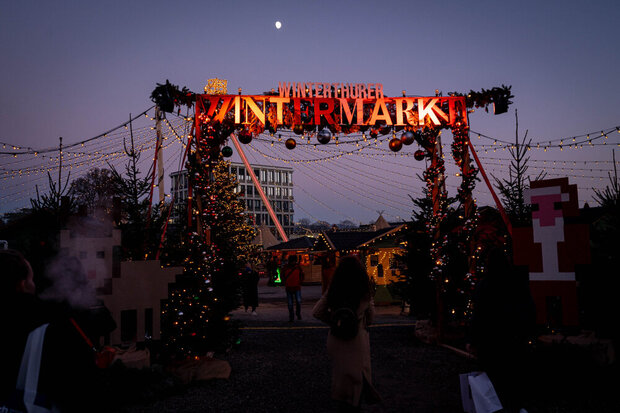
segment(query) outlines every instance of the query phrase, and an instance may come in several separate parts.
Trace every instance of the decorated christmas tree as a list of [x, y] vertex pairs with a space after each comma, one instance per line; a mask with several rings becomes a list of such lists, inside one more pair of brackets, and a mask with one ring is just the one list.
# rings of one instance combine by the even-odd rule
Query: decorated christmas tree
[[187, 257], [184, 264], [184, 272], [172, 290], [164, 311], [164, 353], [177, 358], [198, 358], [211, 351], [226, 351], [234, 344], [238, 335], [238, 326], [229, 313], [239, 306], [239, 270], [255, 254], [256, 246], [251, 244], [256, 232], [248, 223], [244, 214], [244, 207], [234, 190], [238, 184], [229, 172], [229, 163], [222, 160], [220, 152], [206, 146], [199, 146], [187, 164], [193, 194], [191, 207], [192, 215], [191, 228], [185, 242]]

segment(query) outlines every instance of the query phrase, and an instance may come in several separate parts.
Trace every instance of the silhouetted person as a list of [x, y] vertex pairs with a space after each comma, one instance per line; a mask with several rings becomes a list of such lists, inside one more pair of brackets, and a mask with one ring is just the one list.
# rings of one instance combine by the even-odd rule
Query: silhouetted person
[[242, 273], [243, 304], [246, 312], [251, 308], [252, 315], [257, 315], [256, 310], [258, 306], [258, 290], [259, 276], [258, 272], [254, 269], [250, 263], [246, 263], [246, 265]]
[[27, 338], [31, 331], [48, 321], [48, 314], [44, 309], [42, 303], [35, 296], [35, 286], [32, 268], [27, 260], [19, 252], [12, 250], [0, 250], [0, 328], [2, 339], [0, 339], [0, 366], [2, 366], [0, 376], [0, 406], [20, 407], [21, 399], [16, 393], [17, 378]]
[[339, 412], [360, 412], [362, 399], [370, 403], [380, 402], [380, 397], [372, 385], [370, 349], [369, 337], [367, 327], [372, 323], [375, 312], [370, 281], [367, 273], [363, 265], [356, 256], [348, 256], [341, 259], [335, 271], [328, 290], [317, 303], [313, 309], [313, 316], [329, 325], [332, 323], [332, 314], [338, 309], [345, 307], [352, 309], [357, 316], [358, 327], [356, 335], [350, 339], [343, 339], [335, 337], [330, 330], [327, 341], [327, 349], [332, 365], [332, 374], [331, 397], [338, 402]]
[[77, 312], [73, 312], [66, 305], [41, 301], [35, 294], [36, 289], [32, 268], [26, 259], [18, 251], [6, 250], [0, 252], [0, 329], [2, 336], [0, 343], [0, 405], [24, 411], [24, 389], [17, 389], [17, 378], [29, 334], [38, 327], [45, 326], [41, 355], [37, 393], [35, 404], [62, 412], [97, 411], [101, 406], [102, 399], [94, 401], [102, 390], [99, 373], [95, 364], [95, 351], [82, 336], [71, 321], [82, 318]]
[[266, 264], [266, 271], [268, 275], [269, 279], [268, 280], [268, 285], [272, 286], [275, 285], [276, 277], [277, 279], [277, 274], [278, 264], [275, 258], [276, 257], [270, 256]]
[[[304, 274], [300, 266], [297, 262], [297, 258], [294, 254], [288, 257], [288, 263], [284, 268], [282, 274], [283, 282], [285, 286], [289, 315], [289, 322], [293, 322], [295, 313], [298, 319], [301, 320], [301, 282], [302, 284]], [[294, 311], [294, 303], [295, 301], [295, 312]]]
[[529, 363], [529, 342], [534, 338], [536, 309], [529, 288], [527, 277], [520, 278], [517, 272], [501, 249], [494, 249], [489, 252], [483, 276], [476, 286], [473, 299], [473, 315], [471, 325], [469, 350], [476, 355], [481, 369], [489, 376], [503, 405], [509, 408], [523, 408], [527, 398], [527, 384], [529, 380], [526, 376]]

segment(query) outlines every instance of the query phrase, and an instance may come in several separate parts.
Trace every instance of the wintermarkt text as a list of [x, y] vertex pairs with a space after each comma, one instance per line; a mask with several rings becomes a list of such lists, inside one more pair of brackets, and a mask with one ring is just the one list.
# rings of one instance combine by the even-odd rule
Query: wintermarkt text
[[309, 82], [279, 82], [279, 94], [251, 95], [198, 95], [198, 102], [203, 118], [216, 122], [234, 118], [234, 123], [240, 125], [254, 123], [291, 126], [330, 125], [372, 126], [377, 125], [419, 127], [423, 125], [432, 126], [452, 126], [459, 120], [467, 124], [465, 96], [404, 97], [384, 97], [382, 83], [331, 83]]

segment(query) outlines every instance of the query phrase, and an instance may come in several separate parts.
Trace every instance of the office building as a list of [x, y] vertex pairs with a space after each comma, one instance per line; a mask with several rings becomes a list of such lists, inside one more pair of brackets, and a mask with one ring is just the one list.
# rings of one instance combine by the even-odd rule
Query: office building
[[[282, 227], [287, 234], [292, 233], [294, 212], [293, 203], [293, 169], [286, 167], [277, 167], [265, 165], [252, 165], [255, 174], [267, 198], [270, 202]], [[240, 199], [244, 204], [246, 213], [253, 224], [258, 227], [264, 224], [273, 229], [276, 234], [275, 226], [244, 164], [231, 162], [229, 171], [237, 179], [238, 185], [235, 191], [240, 194]], [[188, 191], [188, 181], [187, 170], [170, 174], [171, 180], [171, 190], [177, 206], [171, 218], [173, 222], [180, 222], [180, 212], [187, 203]]]

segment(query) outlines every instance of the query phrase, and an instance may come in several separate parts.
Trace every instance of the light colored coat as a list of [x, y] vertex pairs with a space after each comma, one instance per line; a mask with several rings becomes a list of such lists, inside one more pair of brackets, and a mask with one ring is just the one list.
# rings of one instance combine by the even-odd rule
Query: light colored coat
[[[378, 394], [372, 385], [371, 376], [371, 365], [369, 337], [367, 328], [373, 320], [375, 315], [374, 302], [370, 299], [361, 302], [357, 312], [360, 325], [358, 334], [354, 339], [347, 341], [336, 338], [330, 332], [327, 339], [327, 351], [332, 363], [332, 398], [355, 406], [359, 405], [363, 389], [369, 391], [371, 398], [379, 398]], [[313, 308], [313, 316], [329, 325], [330, 317], [327, 305], [326, 293], [325, 293]], [[363, 388], [366, 380], [367, 388]]]

